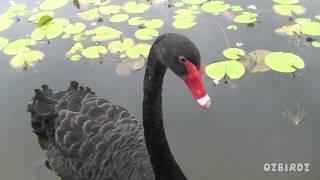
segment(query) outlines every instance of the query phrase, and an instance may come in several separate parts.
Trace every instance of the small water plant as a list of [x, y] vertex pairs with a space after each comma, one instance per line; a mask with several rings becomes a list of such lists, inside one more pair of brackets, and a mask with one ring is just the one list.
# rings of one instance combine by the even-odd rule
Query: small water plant
[[303, 119], [307, 116], [308, 113], [309, 112], [303, 109], [302, 110], [299, 103], [296, 103], [296, 112], [294, 112], [290, 111], [288, 107], [284, 105], [283, 106], [284, 112], [282, 112], [284, 117], [288, 118], [289, 121], [293, 123], [295, 124], [293, 125], [299, 125]]

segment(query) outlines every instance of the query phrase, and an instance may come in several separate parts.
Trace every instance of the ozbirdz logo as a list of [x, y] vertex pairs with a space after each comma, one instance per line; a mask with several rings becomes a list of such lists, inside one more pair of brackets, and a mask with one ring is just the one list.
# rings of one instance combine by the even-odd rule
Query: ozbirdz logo
[[310, 163], [265, 163], [263, 167], [264, 171], [267, 172], [309, 172], [310, 170]]

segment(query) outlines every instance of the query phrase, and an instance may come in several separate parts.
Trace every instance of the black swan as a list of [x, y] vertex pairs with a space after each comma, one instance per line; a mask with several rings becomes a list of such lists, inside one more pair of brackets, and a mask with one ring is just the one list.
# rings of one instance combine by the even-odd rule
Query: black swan
[[47, 152], [49, 166], [60, 176], [67, 180], [183, 180], [187, 179], [171, 153], [166, 137], [162, 117], [162, 88], [163, 80], [167, 67], [184, 81], [198, 103], [204, 108], [209, 108], [211, 101], [205, 90], [202, 68], [200, 62], [200, 54], [196, 46], [185, 36], [173, 33], [169, 33], [161, 36], [156, 39], [150, 51], [146, 68], [144, 79], [143, 122], [137, 119], [122, 107], [94, 95], [90, 88], [79, 87], [77, 81], [71, 81], [70, 86], [66, 91], [55, 93], [46, 85], [42, 85], [42, 90], [35, 88], [35, 95], [28, 105], [28, 110], [31, 114], [33, 128], [38, 137], [46, 141], [48, 145]]

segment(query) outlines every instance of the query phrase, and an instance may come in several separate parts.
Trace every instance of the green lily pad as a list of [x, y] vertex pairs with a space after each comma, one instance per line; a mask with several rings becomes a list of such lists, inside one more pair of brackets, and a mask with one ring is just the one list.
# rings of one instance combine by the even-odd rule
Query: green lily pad
[[8, 44], [4, 50], [3, 51], [5, 54], [10, 55], [15, 55], [20, 53], [21, 52], [29, 50], [31, 46], [37, 45], [36, 44], [37, 42], [35, 40], [31, 39], [20, 39], [15, 41], [14, 41]]
[[123, 33], [117, 29], [111, 27], [105, 26], [100, 26], [94, 29], [95, 33], [96, 34], [92, 37], [92, 41], [98, 42], [107, 41], [105, 40], [110, 40], [118, 38], [120, 38], [120, 35]]
[[159, 34], [159, 32], [158, 31], [154, 29], [144, 28], [145, 29], [140, 29], [135, 32], [135, 35], [137, 39], [144, 40], [150, 40], [158, 36]]
[[48, 41], [56, 38], [61, 35], [64, 31], [65, 26], [68, 25], [69, 21], [63, 18], [59, 18], [61, 19], [54, 19], [50, 21], [44, 25], [35, 29], [32, 33], [31, 36], [31, 38], [38, 41], [43, 39], [46, 37]]
[[150, 4], [146, 3], [145, 3], [130, 2], [126, 3], [123, 7], [123, 10], [129, 13], [142, 13], [149, 9], [150, 8]]
[[40, 5], [40, 9], [43, 10], [52, 10], [60, 8], [64, 6], [68, 3], [68, 0], [47, 0], [43, 1]]
[[77, 14], [80, 18], [84, 20], [91, 21], [96, 19], [100, 17], [101, 17], [99, 13], [99, 12], [98, 8], [93, 8], [88, 10]]
[[204, 3], [208, 1], [206, 0], [183, 0], [181, 1], [187, 4], [199, 5]]
[[[313, 43], [312, 41], [312, 46], [316, 48], [320, 48], [320, 41], [314, 41]], [[1, 45], [0, 48], [1, 50]]]
[[230, 9], [235, 12], [239, 12], [244, 10], [243, 9], [240, 5], [234, 5], [236, 6], [231, 6]]
[[44, 16], [48, 16], [53, 17], [55, 13], [52, 11], [41, 11], [43, 12], [39, 12], [30, 16], [28, 19], [28, 21], [32, 22], [37, 24], [39, 22], [40, 18]]
[[130, 48], [126, 51], [126, 55], [131, 59], [137, 59], [141, 57], [142, 56], [146, 58], [148, 57], [151, 47], [151, 45], [149, 44], [143, 43], [139, 43], [141, 44], [136, 44], [136, 45]]
[[71, 35], [80, 33], [85, 30], [86, 26], [84, 23], [81, 23], [79, 22], [74, 25], [70, 24], [69, 25], [65, 27], [64, 32], [68, 34], [72, 34]]
[[13, 57], [10, 62], [10, 66], [13, 68], [18, 69], [25, 67], [25, 65], [32, 66], [36, 63], [40, 61], [44, 58], [44, 53], [40, 51], [36, 50], [30, 50], [28, 51], [22, 52], [19, 54]]
[[76, 61], [74, 62], [81, 60], [82, 56], [80, 55], [74, 55], [70, 57], [71, 62], [72, 61]]
[[78, 53], [79, 52], [80, 52], [84, 49], [82, 43], [78, 42], [76, 42], [69, 50], [65, 55], [66, 57], [70, 57]]
[[222, 13], [223, 12], [228, 10], [231, 6], [229, 4], [225, 4], [225, 2], [223, 1], [211, 1], [204, 3], [201, 7], [201, 9], [205, 12], [217, 15]]
[[239, 28], [235, 25], [230, 25], [226, 27], [228, 28], [226, 29], [231, 30], [237, 30]]
[[241, 49], [237, 48], [229, 48], [225, 50], [224, 49], [223, 54], [224, 56], [229, 59], [235, 60], [240, 58], [240, 57], [245, 55], [245, 51]]
[[0, 37], [0, 50], [1, 50], [7, 46], [9, 42], [10, 41], [6, 38]]
[[134, 41], [130, 38], [127, 38], [122, 41], [119, 40], [110, 42], [108, 46], [108, 50], [109, 48], [111, 53], [116, 53], [120, 52], [121, 53], [126, 51], [131, 47], [134, 45]]
[[0, 32], [3, 31], [4, 31], [11, 27], [14, 22], [12, 19], [3, 17], [0, 17], [0, 24], [1, 24], [0, 28]]
[[144, 24], [146, 21], [143, 17], [139, 16], [135, 16], [137, 17], [133, 17], [129, 19], [128, 24], [131, 25], [135, 26], [138, 25]]
[[309, 23], [301, 24], [301, 32], [306, 35], [315, 36], [320, 36], [320, 23], [318, 22], [311, 22]]
[[277, 14], [284, 16], [293, 16], [294, 14], [299, 15], [304, 14], [306, 12], [306, 8], [304, 6], [300, 5], [275, 5], [274, 4], [273, 9]]
[[272, 0], [276, 3], [286, 5], [295, 4], [299, 3], [300, 0]]
[[275, 52], [268, 54], [265, 58], [265, 62], [268, 67], [273, 70], [278, 72], [287, 73], [291, 73], [296, 71], [296, 69], [302, 69], [305, 67], [305, 63], [304, 62], [300, 57], [296, 55], [291, 53], [281, 52]]
[[82, 55], [87, 58], [91, 59], [100, 58], [101, 56], [102, 55], [107, 54], [108, 51], [106, 47], [102, 46], [93, 46], [82, 50]]
[[89, 5], [87, 4], [92, 4], [97, 2], [97, 0], [78, 0], [80, 4]]
[[144, 24], [146, 28], [155, 29], [157, 29], [163, 27], [164, 23], [163, 20], [159, 19], [154, 19], [150, 20], [147, 20]]
[[26, 5], [24, 4], [12, 4], [9, 8], [9, 9], [2, 15], [8, 18], [12, 18], [18, 16], [25, 16], [29, 14], [27, 13], [29, 13]]
[[248, 24], [253, 23], [257, 21], [257, 16], [259, 16], [255, 13], [247, 12], [241, 12], [243, 13], [239, 15], [234, 18], [234, 21], [238, 23]]
[[181, 7], [185, 4], [182, 2], [175, 2], [174, 5], [174, 7], [178, 7], [176, 8]]
[[38, 22], [37, 25], [39, 27], [46, 25], [49, 21], [53, 20], [52, 16], [45, 15], [41, 17]]
[[115, 14], [117, 15], [112, 15], [114, 16], [110, 17], [110, 22], [115, 22], [120, 23], [118, 22], [123, 22], [129, 19], [129, 15], [125, 14]]
[[205, 69], [206, 74], [212, 79], [216, 81], [218, 81], [222, 79], [227, 75], [230, 79], [238, 79], [242, 77], [245, 73], [245, 68], [243, 64], [238, 61], [234, 60], [228, 60], [226, 61], [221, 61], [211, 64], [207, 65]]
[[106, 6], [100, 6], [99, 9], [100, 13], [104, 15], [111, 15], [119, 13], [121, 11], [122, 7], [117, 5], [110, 5]]
[[179, 9], [175, 11], [176, 14], [186, 16], [191, 16], [195, 14], [199, 14], [199, 11], [195, 11], [191, 9]]
[[310, 18], [295, 18], [294, 21], [300, 25], [306, 24], [312, 22]]
[[193, 19], [187, 20], [188, 19], [184, 19], [178, 18], [180, 19], [175, 19], [177, 20], [173, 21], [172, 26], [177, 29], [186, 29], [193, 28], [196, 24], [197, 26], [197, 21], [196, 23]]

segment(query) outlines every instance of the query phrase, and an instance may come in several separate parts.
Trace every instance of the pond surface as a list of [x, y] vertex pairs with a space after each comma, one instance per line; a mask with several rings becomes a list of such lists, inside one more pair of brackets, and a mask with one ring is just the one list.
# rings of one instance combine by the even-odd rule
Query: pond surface
[[[320, 88], [320, 50], [312, 47], [302, 38], [299, 44], [295, 38], [283, 36], [274, 33], [274, 29], [290, 23], [289, 18], [277, 15], [272, 11], [273, 1], [244, 0], [227, 0], [231, 4], [238, 4], [246, 7], [253, 4], [257, 7], [259, 15], [259, 23], [255, 23], [254, 28], [239, 24], [237, 31], [224, 31], [232, 47], [236, 47], [236, 42], [243, 43], [242, 49], [248, 52], [259, 49], [290, 52], [295, 53], [305, 60], [306, 67], [302, 70], [297, 71], [295, 79], [291, 74], [283, 74], [275, 72], [255, 73], [248, 73], [239, 80], [231, 80], [227, 85], [222, 82], [215, 87], [209, 78], [205, 78], [209, 95], [214, 99], [215, 107], [206, 111], [199, 109], [198, 105], [193, 100], [184, 84], [171, 72], [167, 73], [164, 85], [164, 101], [163, 108], [167, 137], [174, 155], [189, 179], [197, 180], [228, 179], [246, 180], [250, 179], [271, 180], [318, 180], [320, 176], [320, 138], [320, 98], [319, 94]], [[82, 84], [91, 87], [97, 94], [125, 107], [137, 117], [141, 119], [142, 89], [142, 82], [144, 70], [132, 72], [127, 76], [119, 76], [116, 71], [117, 62], [110, 61], [105, 57], [102, 64], [88, 60], [73, 62], [64, 56], [65, 52], [72, 46], [73, 41], [56, 38], [49, 44], [43, 43], [40, 48], [46, 55], [43, 61], [35, 66], [25, 71], [12, 69], [9, 64], [11, 57], [1, 53], [0, 68], [0, 113], [1, 117], [0, 126], [0, 180], [13, 180], [32, 179], [35, 170], [39, 163], [45, 159], [45, 153], [39, 147], [31, 128], [29, 115], [26, 111], [26, 104], [33, 95], [33, 89], [40, 87], [44, 83], [48, 84], [55, 90], [66, 89], [70, 80], [77, 80]], [[168, 23], [160, 32], [176, 32], [187, 35], [200, 49], [203, 64], [207, 65], [223, 58], [222, 51], [229, 46], [218, 24], [224, 27], [233, 23], [228, 20], [223, 16], [213, 16], [203, 13], [198, 16], [198, 23], [196, 27], [186, 30], [178, 30], [171, 27], [171, 17], [174, 11], [161, 4], [157, 4], [145, 13], [145, 17], [156, 17], [165, 19]], [[289, 163], [293, 162], [310, 163], [310, 172], [292, 172], [280, 173], [264, 172], [263, 165], [272, 162]], [[0, 32], [0, 36], [14, 40], [22, 38], [31, 33], [35, 26], [27, 22], [27, 17], [22, 17], [20, 22], [16, 23], [7, 31]], [[313, 17], [320, 12], [320, 1], [305, 0], [301, 2], [307, 9], [307, 13], [301, 17]], [[76, 18], [77, 9], [71, 3], [63, 8], [56, 10], [56, 16]], [[296, 115], [298, 107], [309, 112], [297, 126], [284, 113], [288, 110]], [[40, 175], [43, 180], [57, 180], [56, 175], [45, 168], [40, 168]], [[125, 33], [127, 37], [132, 37], [136, 28], [127, 28], [127, 24], [123, 23], [116, 26]], [[16, 2], [27, 4], [30, 8], [38, 6], [35, 2], [21, 0]], [[4, 12], [9, 7], [9, 3], [3, 1], [0, 6], [0, 12]]]

